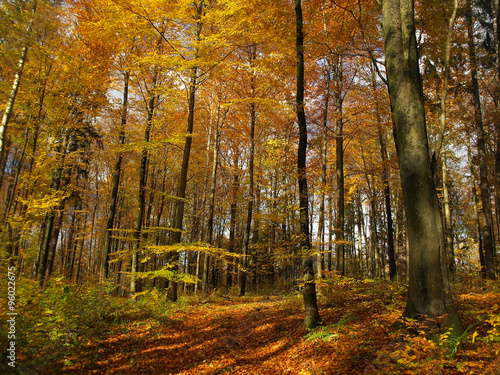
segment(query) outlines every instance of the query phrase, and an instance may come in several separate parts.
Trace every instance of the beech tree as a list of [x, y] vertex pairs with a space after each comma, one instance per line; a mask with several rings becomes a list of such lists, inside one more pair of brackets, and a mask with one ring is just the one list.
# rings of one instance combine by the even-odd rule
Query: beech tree
[[313, 259], [309, 253], [311, 248], [310, 240], [309, 223], [307, 173], [306, 161], [307, 143], [307, 127], [304, 104], [304, 43], [303, 24], [301, 0], [295, 0], [296, 26], [297, 81], [296, 106], [297, 120], [299, 128], [299, 140], [297, 160], [298, 172], [299, 198], [299, 211], [301, 243], [301, 249], [304, 254], [303, 264], [304, 282], [305, 283], [302, 294], [304, 299], [305, 313], [304, 327], [309, 328], [313, 328], [321, 323], [317, 302], [316, 287], [314, 280]]
[[441, 212], [435, 189], [430, 162], [423, 94], [418, 62], [417, 42], [415, 34], [414, 7], [413, 0], [383, 0], [382, 5], [383, 27], [385, 46], [387, 74], [395, 122], [395, 136], [407, 224], [409, 247], [409, 284], [408, 299], [403, 316], [414, 319], [436, 319], [447, 314], [446, 326], [454, 329], [452, 335], [460, 335], [463, 330], [458, 316], [454, 308], [447, 282], [446, 267], [442, 265], [445, 248]]

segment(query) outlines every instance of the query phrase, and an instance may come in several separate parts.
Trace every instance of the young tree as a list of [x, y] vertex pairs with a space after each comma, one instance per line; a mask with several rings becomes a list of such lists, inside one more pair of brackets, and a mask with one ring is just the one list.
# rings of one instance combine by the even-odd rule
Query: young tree
[[414, 5], [413, 0], [382, 0], [383, 31], [385, 46], [387, 74], [395, 121], [395, 138], [399, 163], [404, 205], [406, 213], [409, 245], [409, 287], [407, 304], [403, 313], [404, 317], [420, 319], [435, 319], [441, 316], [447, 315], [445, 326], [454, 328], [453, 335], [460, 335], [463, 330], [458, 316], [454, 308], [451, 296], [447, 287], [446, 267], [442, 264], [445, 248], [441, 212], [435, 188], [430, 164], [423, 94], [418, 62], [417, 42], [415, 34]]

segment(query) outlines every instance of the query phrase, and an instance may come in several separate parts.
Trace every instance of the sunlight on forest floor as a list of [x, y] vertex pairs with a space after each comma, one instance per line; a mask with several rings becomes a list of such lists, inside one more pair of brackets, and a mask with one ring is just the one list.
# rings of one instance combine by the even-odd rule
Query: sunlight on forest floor
[[309, 332], [302, 328], [303, 314], [302, 298], [299, 294], [238, 297], [217, 292], [209, 296], [185, 296], [176, 304], [168, 303], [163, 294], [156, 291], [150, 293], [134, 304], [128, 299], [105, 295], [96, 288], [69, 286], [61, 281], [42, 291], [31, 285], [31, 293], [20, 300], [19, 312], [21, 317], [18, 363], [22, 374], [299, 374], [498, 374], [500, 366], [498, 356], [500, 349], [500, 290], [498, 282], [489, 284], [476, 281], [476, 285], [456, 285], [455, 300], [465, 328], [470, 327], [460, 342], [443, 333], [430, 340], [423, 336], [414, 336], [403, 340], [390, 330], [390, 325], [399, 317], [404, 306], [405, 288], [399, 284], [339, 278], [319, 286], [320, 313], [325, 325]]

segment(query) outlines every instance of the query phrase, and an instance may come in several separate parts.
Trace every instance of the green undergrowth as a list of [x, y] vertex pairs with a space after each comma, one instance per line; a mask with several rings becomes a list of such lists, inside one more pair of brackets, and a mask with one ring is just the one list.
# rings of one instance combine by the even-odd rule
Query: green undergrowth
[[[81, 346], [85, 345], [91, 340], [100, 340], [118, 332], [126, 333], [130, 329], [144, 324], [157, 325], [175, 322], [174, 316], [176, 312], [188, 309], [184, 297], [175, 304], [169, 303], [166, 294], [155, 289], [134, 299], [114, 296], [112, 292], [114, 287], [110, 283], [75, 285], [62, 278], [53, 279], [48, 285], [42, 288], [34, 281], [26, 278], [19, 278], [16, 283], [16, 351], [18, 373], [25, 374], [36, 373], [37, 369], [47, 367], [52, 362]], [[0, 334], [3, 338], [7, 337], [6, 325], [2, 325]], [[0, 372], [10, 370], [3, 361], [0, 365]], [[2, 353], [7, 352], [2, 339]], [[6, 306], [2, 306], [2, 316], [6, 313]]]

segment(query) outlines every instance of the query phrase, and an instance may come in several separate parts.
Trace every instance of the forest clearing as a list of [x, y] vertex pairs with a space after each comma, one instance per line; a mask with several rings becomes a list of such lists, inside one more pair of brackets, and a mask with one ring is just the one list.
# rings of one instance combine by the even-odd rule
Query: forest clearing
[[417, 374], [498, 374], [500, 346], [499, 253], [500, 240], [500, 0], [6, 0], [0, 2], [0, 291], [2, 371], [18, 374]]

